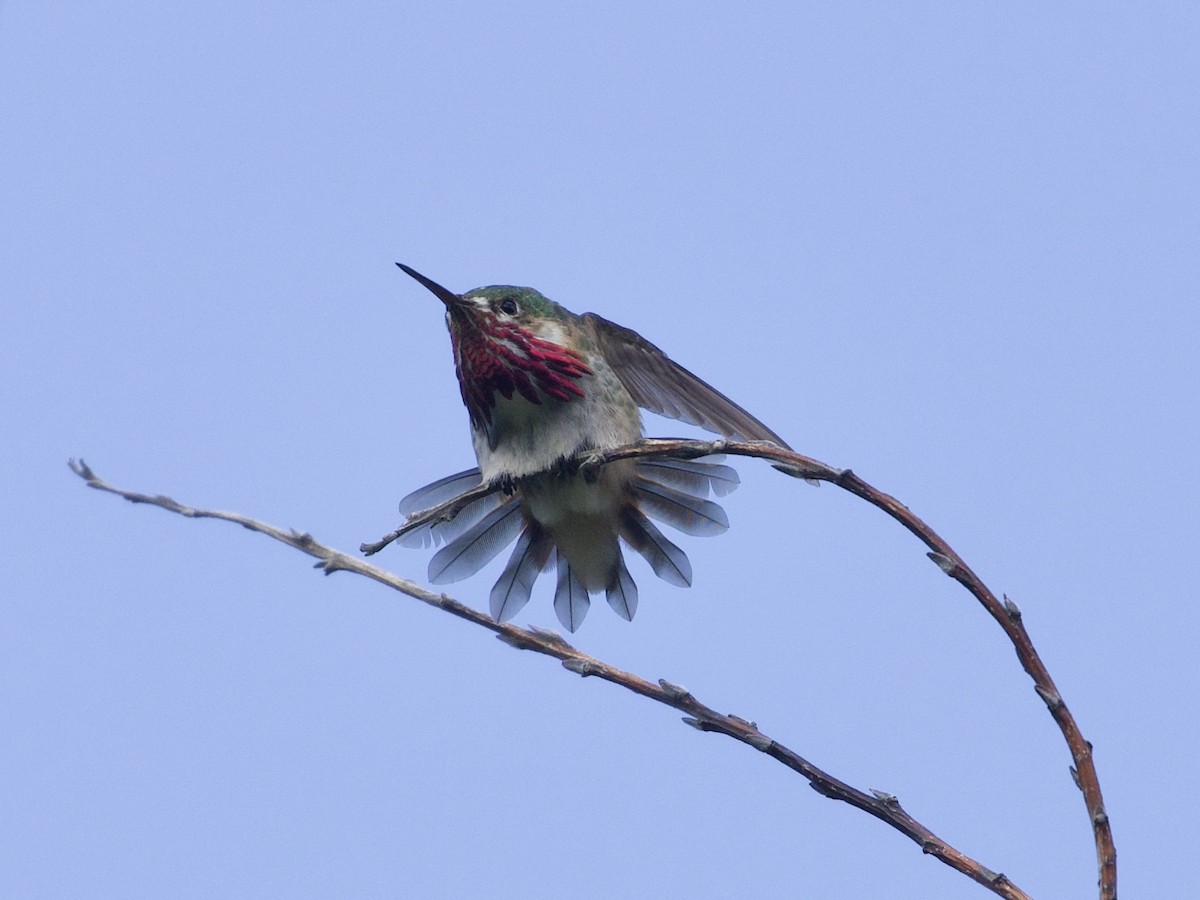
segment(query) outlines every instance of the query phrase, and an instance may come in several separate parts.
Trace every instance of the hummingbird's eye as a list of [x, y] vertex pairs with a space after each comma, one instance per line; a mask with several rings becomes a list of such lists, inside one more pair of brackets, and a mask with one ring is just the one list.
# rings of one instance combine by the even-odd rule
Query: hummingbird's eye
[[515, 298], [511, 297], [504, 297], [497, 304], [499, 310], [507, 315], [512, 316], [518, 315], [519, 307]]

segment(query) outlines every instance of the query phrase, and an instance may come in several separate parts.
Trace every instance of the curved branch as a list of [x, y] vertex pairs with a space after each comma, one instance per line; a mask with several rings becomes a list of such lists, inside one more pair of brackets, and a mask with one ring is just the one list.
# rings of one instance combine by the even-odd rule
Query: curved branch
[[[861, 791], [835, 778], [761, 731], [754, 722], [732, 714], [723, 714], [700, 702], [687, 689], [661, 678], [657, 684], [608, 664], [578, 650], [553, 631], [495, 623], [489, 616], [443, 594], [434, 594], [409, 581], [316, 541], [309, 533], [281, 529], [240, 514], [185, 506], [165, 495], [150, 495], [115, 487], [100, 479], [84, 461], [70, 460], [70, 468], [92, 488], [120, 496], [133, 503], [152, 505], [189, 518], [212, 518], [235, 523], [286, 544], [319, 560], [314, 567], [328, 574], [338, 571], [354, 572], [495, 633], [496, 637], [517, 649], [528, 650], [560, 660], [564, 668], [583, 677], [596, 677], [685, 713], [684, 722], [700, 731], [724, 734], [771, 757], [806, 778], [813, 789], [824, 796], [851, 804], [890, 825], [918, 844], [924, 851], [1007, 900], [1029, 900], [1029, 896], [1001, 873], [994, 872], [947, 843], [907, 813], [894, 795], [881, 791]], [[669, 456], [693, 458], [719, 452], [756, 456], [774, 460], [796, 477], [817, 478], [836, 470], [766, 444], [650, 440], [602, 454], [591, 454], [578, 462], [582, 467], [602, 465], [617, 458], [637, 456]], [[462, 497], [412, 517], [399, 532], [436, 517], [453, 518], [448, 512]], [[782, 453], [789, 458], [776, 460], [774, 453]]]
[[[1092, 827], [1097, 856], [1101, 900], [1115, 900], [1117, 893], [1116, 852], [1089, 741], [1086, 740], [1029, 637], [1018, 605], [1005, 595], [1001, 602], [940, 535], [899, 501], [862, 480], [849, 469], [837, 469], [819, 461], [768, 442], [702, 441], [679, 439], [645, 439], [634, 444], [608, 450], [583, 453], [575, 461], [582, 471], [621, 459], [664, 457], [692, 459], [720, 453], [764, 459], [786, 474], [812, 481], [827, 481], [863, 499], [895, 519], [929, 547], [928, 557], [946, 574], [964, 586], [997, 622], [1013, 644], [1022, 666], [1033, 680], [1035, 689], [1062, 732], [1072, 756], [1071, 776], [1082, 793]], [[429, 521], [451, 519], [472, 497], [463, 495], [439, 506], [413, 515], [394, 535], [398, 535]], [[497, 485], [483, 484], [470, 493], [497, 490]], [[377, 545], [363, 545], [380, 549], [390, 538]]]

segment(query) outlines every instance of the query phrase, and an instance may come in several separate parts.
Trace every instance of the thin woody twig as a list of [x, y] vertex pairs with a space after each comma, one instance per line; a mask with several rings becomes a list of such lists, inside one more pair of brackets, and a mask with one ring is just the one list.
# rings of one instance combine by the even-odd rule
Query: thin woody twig
[[[574, 463], [579, 470], [593, 469], [626, 456], [654, 456], [661, 455], [684, 459], [695, 458], [722, 452], [727, 443], [723, 440], [703, 442], [678, 439], [645, 439], [639, 443], [605, 452], [593, 451], [583, 454]], [[424, 525], [451, 521], [464, 509], [478, 499], [500, 490], [502, 486], [498, 481], [482, 483], [436, 506], [415, 512], [399, 527], [376, 541], [360, 544], [360, 551], [369, 556], [377, 553], [406, 534]], [[812, 459], [805, 464], [776, 465], [783, 472], [812, 481], [819, 480], [819, 476], [839, 472]], [[753, 443], [745, 446], [775, 447], [768, 443]]]
[[[1028, 900], [1029, 896], [1001, 873], [994, 872], [947, 843], [907, 813], [894, 795], [879, 791], [864, 792], [838, 780], [760, 730], [755, 723], [735, 715], [718, 713], [680, 686], [664, 680], [653, 683], [579, 651], [553, 631], [496, 623], [488, 616], [443, 594], [434, 594], [409, 581], [316, 541], [307, 533], [281, 529], [240, 514], [189, 507], [163, 495], [149, 495], [115, 487], [100, 479], [84, 461], [70, 460], [70, 468], [92, 488], [117, 495], [135, 503], [152, 505], [189, 518], [212, 518], [235, 523], [278, 540], [319, 560], [314, 567], [328, 574], [338, 571], [354, 572], [495, 633], [498, 638], [513, 647], [558, 659], [567, 670], [584, 677], [597, 677], [685, 713], [684, 722], [702, 731], [726, 735], [766, 754], [804, 777], [819, 794], [857, 807], [905, 834], [927, 853], [1008, 900]], [[636, 445], [587, 458], [582, 465], [600, 465], [622, 456], [670, 455], [694, 458], [723, 450], [740, 455], [757, 455], [770, 445], [680, 441], [643, 441]], [[836, 471], [814, 462], [811, 471], [803, 457], [785, 452], [787, 460], [777, 460], [799, 477], [818, 478], [814, 472]], [[417, 516], [445, 515], [445, 505]]]
[[[1064, 736], [1072, 757], [1071, 775], [1083, 796], [1092, 828], [1097, 857], [1101, 900], [1117, 900], [1116, 852], [1089, 741], [1085, 739], [1032, 642], [1017, 604], [1005, 595], [1002, 603], [940, 535], [893, 497], [868, 484], [848, 469], [838, 469], [768, 442], [698, 441], [679, 439], [645, 439], [636, 443], [606, 451], [592, 451], [577, 460], [582, 469], [601, 466], [619, 459], [666, 457], [693, 459], [720, 452], [769, 460], [780, 471], [810, 481], [827, 481], [862, 498], [897, 520], [929, 548], [928, 556], [946, 574], [964, 586], [997, 622], [1013, 644], [1022, 666], [1032, 679], [1036, 693], [1041, 697]], [[450, 518], [465, 505], [461, 497], [412, 516], [399, 531], [403, 533], [429, 521]]]
[[381, 538], [377, 541], [360, 545], [360, 552], [368, 556], [374, 555], [396, 540], [418, 527], [431, 522], [444, 522], [452, 520], [464, 509], [474, 501], [495, 492], [500, 489], [500, 484], [496, 481], [483, 483], [462, 493], [439, 505], [416, 513], [409, 517], [404, 524]]

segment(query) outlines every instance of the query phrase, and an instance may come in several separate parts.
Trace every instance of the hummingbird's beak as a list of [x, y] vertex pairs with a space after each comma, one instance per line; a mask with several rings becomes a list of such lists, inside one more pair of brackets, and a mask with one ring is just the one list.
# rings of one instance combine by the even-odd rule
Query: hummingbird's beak
[[442, 286], [402, 263], [397, 262], [396, 265], [403, 271], [424, 286], [442, 301], [449, 309], [462, 304], [462, 298]]

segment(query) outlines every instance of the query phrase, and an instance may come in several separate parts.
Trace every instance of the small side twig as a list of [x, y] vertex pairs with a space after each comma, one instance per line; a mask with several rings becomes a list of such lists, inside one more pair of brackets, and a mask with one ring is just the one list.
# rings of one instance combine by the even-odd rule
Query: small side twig
[[[495, 633], [498, 638], [510, 646], [560, 660], [565, 669], [584, 677], [596, 677], [685, 713], [684, 723], [704, 732], [721, 733], [767, 755], [806, 778], [815, 791], [828, 798], [839, 800], [867, 812], [909, 837], [928, 854], [1006, 899], [1028, 900], [1029, 896], [1002, 874], [989, 869], [946, 842], [904, 810], [895, 796], [882, 791], [861, 791], [833, 777], [775, 739], [762, 732], [754, 722], [732, 714], [723, 714], [702, 703], [683, 687], [666, 680], [652, 682], [583, 653], [553, 631], [496, 623], [488, 616], [444, 594], [434, 594], [413, 583], [318, 542], [307, 533], [278, 528], [240, 514], [189, 507], [163, 495], [151, 495], [114, 487], [100, 478], [84, 461], [70, 460], [70, 468], [92, 488], [117, 495], [135, 503], [152, 505], [189, 518], [212, 518], [230, 522], [271, 537], [319, 560], [314, 567], [328, 574], [337, 571], [354, 572]], [[717, 451], [693, 452], [703, 442], [685, 442], [679, 455], [692, 458]], [[664, 447], [650, 447], [646, 451], [666, 454]], [[587, 464], [601, 465], [606, 461], [590, 457]], [[638, 456], [637, 445], [622, 450]], [[800, 477], [817, 477], [806, 470]], [[727, 445], [728, 452], [738, 452], [733, 445]], [[414, 528], [415, 517], [405, 524]], [[787, 465], [803, 466], [788, 460]]]
[[425, 510], [419, 511], [408, 517], [405, 523], [376, 541], [359, 545], [360, 552], [368, 556], [374, 555], [404, 535], [425, 524], [451, 521], [464, 509], [476, 500], [495, 492], [502, 487], [497, 481], [483, 483], [462, 493], [439, 505]]

